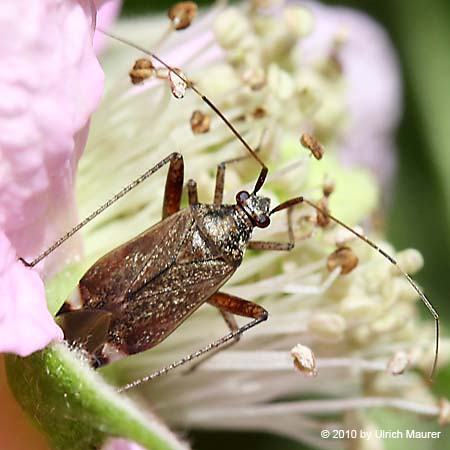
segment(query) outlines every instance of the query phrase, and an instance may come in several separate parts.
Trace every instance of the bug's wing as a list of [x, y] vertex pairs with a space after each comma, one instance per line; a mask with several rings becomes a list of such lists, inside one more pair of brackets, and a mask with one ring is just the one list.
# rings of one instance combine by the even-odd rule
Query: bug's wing
[[112, 313], [101, 310], [88, 310], [82, 309], [63, 313], [58, 318], [58, 323], [64, 331], [65, 339], [69, 342], [83, 347], [87, 352], [92, 353], [101, 348], [108, 338], [108, 334], [111, 323]]
[[108, 342], [121, 352], [125, 354], [132, 354], [141, 352], [154, 346], [163, 340], [169, 335], [191, 314], [200, 306], [227, 281], [234, 272], [235, 268], [226, 263], [222, 258], [209, 260], [195, 261], [183, 264], [174, 263], [168, 270], [163, 272], [149, 284], [134, 292], [124, 307], [120, 318], [113, 319], [110, 329], [110, 338]]
[[165, 245], [170, 247], [172, 263], [168, 265], [155, 276], [154, 261], [149, 260], [130, 286], [123, 300], [119, 314], [114, 316], [110, 328], [110, 338], [108, 342], [121, 352], [127, 354], [137, 353], [152, 347], [159, 343], [171, 333], [192, 313], [223, 285], [234, 272], [236, 267], [224, 261], [220, 248], [206, 240], [193, 220], [190, 226], [185, 228], [185, 233], [179, 236], [176, 246], [165, 240]]
[[[169, 217], [135, 238], [112, 251], [103, 257], [92, 266], [79, 282], [81, 309], [66, 311], [68, 322], [73, 323], [69, 315], [79, 311], [99, 310], [111, 314], [107, 335], [95, 352], [94, 358], [96, 367], [130, 354], [138, 353], [152, 347], [163, 340], [172, 332], [193, 312], [221, 287], [236, 269], [228, 264], [220, 255], [220, 251], [212, 244], [208, 244], [201, 234], [189, 209], [185, 209]], [[82, 331], [70, 329], [72, 341], [83, 343]], [[80, 330], [87, 329], [84, 325]], [[97, 330], [90, 331], [97, 334]]]
[[193, 220], [188, 210], [182, 210], [155, 225], [138, 236], [108, 253], [96, 262], [86, 273], [79, 282], [81, 301], [83, 308], [92, 309], [102, 309], [114, 312], [120, 308], [130, 287], [145, 269], [145, 280], [149, 281], [172, 264], [183, 242], [183, 238], [192, 225]]

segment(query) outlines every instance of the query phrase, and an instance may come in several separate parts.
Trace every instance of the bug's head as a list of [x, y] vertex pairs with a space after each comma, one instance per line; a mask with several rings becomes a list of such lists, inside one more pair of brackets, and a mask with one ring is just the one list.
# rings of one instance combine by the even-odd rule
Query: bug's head
[[269, 226], [270, 222], [269, 214], [270, 206], [270, 199], [265, 197], [259, 196], [255, 193], [251, 193], [251, 194], [246, 191], [240, 191], [236, 196], [236, 200], [237, 204], [241, 207], [250, 219], [255, 226], [261, 228], [265, 228]]

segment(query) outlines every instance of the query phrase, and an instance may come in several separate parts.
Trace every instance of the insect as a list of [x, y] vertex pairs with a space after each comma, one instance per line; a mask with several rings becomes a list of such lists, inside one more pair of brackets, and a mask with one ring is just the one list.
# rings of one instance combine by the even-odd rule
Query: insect
[[[248, 153], [261, 167], [252, 192], [243, 191], [237, 192], [235, 204], [226, 205], [222, 203], [226, 168], [229, 161], [220, 164], [217, 169], [213, 204], [199, 204], [195, 180], [187, 182], [189, 206], [181, 210], [181, 200], [184, 182], [184, 161], [181, 154], [173, 152], [127, 186], [44, 252], [28, 265], [34, 266], [104, 210], [159, 170], [168, 165], [161, 221], [130, 241], [109, 252], [94, 264], [81, 279], [75, 292], [63, 305], [57, 315], [67, 340], [82, 347], [91, 355], [93, 367], [99, 367], [131, 354], [135, 354], [154, 347], [165, 339], [198, 308], [206, 302], [218, 308], [230, 330], [230, 333], [195, 352], [143, 378], [121, 388], [126, 390], [163, 374], [183, 364], [238, 340], [241, 334], [267, 319], [268, 313], [264, 308], [248, 300], [227, 294], [220, 289], [239, 267], [246, 249], [289, 251], [296, 245], [292, 229], [291, 211], [294, 206], [304, 203], [315, 209], [318, 213], [342, 226], [376, 250], [396, 266], [418, 294], [435, 319], [436, 335], [435, 356], [431, 372], [432, 377], [437, 363], [439, 339], [439, 318], [431, 304], [409, 275], [400, 268], [395, 260], [365, 236], [349, 227], [320, 206], [302, 196], [294, 197], [271, 209], [269, 198], [258, 195], [268, 176], [268, 168], [256, 152], [210, 99], [205, 96], [181, 73], [164, 62], [156, 55], [123, 39], [114, 37], [133, 46], [157, 61], [170, 72], [170, 76], [196, 93], [221, 119], [246, 149]], [[272, 214], [287, 210], [288, 224], [288, 242], [252, 241], [253, 229], [269, 227]], [[239, 328], [233, 315], [243, 316], [252, 320]]]

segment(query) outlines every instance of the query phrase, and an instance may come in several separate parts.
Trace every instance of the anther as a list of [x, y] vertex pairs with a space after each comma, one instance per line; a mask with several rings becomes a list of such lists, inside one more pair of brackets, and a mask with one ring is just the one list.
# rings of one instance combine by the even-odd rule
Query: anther
[[139, 84], [148, 78], [153, 77], [155, 73], [155, 69], [150, 59], [146, 58], [139, 58], [135, 63], [132, 69], [129, 73], [130, 79], [133, 84]]
[[318, 160], [322, 159], [325, 150], [321, 143], [312, 135], [308, 133], [303, 133], [300, 138], [300, 142], [302, 146], [310, 150], [312, 155]]
[[190, 121], [191, 129], [194, 134], [200, 134], [208, 132], [210, 130], [211, 116], [206, 114], [199, 110], [195, 110], [192, 114]]
[[341, 267], [341, 274], [344, 275], [350, 273], [358, 265], [359, 259], [349, 247], [341, 247], [336, 250], [328, 257], [327, 262], [327, 267], [330, 272], [334, 270], [337, 267]]
[[195, 17], [197, 13], [198, 8], [196, 3], [187, 1], [188, 2], [179, 2], [175, 4], [170, 8], [168, 12], [168, 16], [172, 23], [175, 30], [182, 30], [190, 26]]
[[298, 344], [291, 349], [291, 355], [293, 359], [293, 363], [296, 370], [300, 372], [303, 375], [309, 377], [313, 377], [317, 375], [316, 362], [314, 354], [310, 348], [300, 344]]

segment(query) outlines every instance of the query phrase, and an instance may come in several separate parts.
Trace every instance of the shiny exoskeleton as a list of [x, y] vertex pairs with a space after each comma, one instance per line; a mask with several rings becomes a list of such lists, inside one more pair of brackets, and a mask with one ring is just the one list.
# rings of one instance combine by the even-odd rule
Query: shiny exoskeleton
[[184, 167], [181, 155], [174, 153], [157, 165], [155, 171], [170, 161], [163, 207], [163, 220], [128, 242], [111, 251], [96, 262], [81, 279], [77, 289], [57, 313], [67, 340], [82, 347], [92, 355], [92, 363], [96, 368], [127, 355], [142, 352], [158, 344], [174, 331], [189, 316], [205, 302], [218, 307], [232, 331], [238, 330], [233, 314], [252, 318], [259, 323], [267, 318], [267, 313], [261, 306], [218, 291], [240, 265], [246, 248], [290, 250], [294, 243], [271, 243], [250, 241], [254, 227], [266, 228], [270, 222], [270, 200], [253, 192], [238, 192], [235, 205], [222, 205], [225, 164], [221, 164], [218, 169], [214, 204], [201, 204], [197, 202], [196, 185], [191, 179], [188, 184], [190, 205], [180, 211]]
[[[30, 263], [21, 259], [29, 268], [36, 265], [105, 209], [170, 161], [164, 199], [162, 221], [132, 240], [109, 253], [92, 266], [80, 281], [79, 287], [60, 309], [58, 316], [68, 341], [83, 347], [91, 355], [93, 366], [100, 366], [129, 354], [143, 351], [162, 341], [205, 301], [218, 308], [232, 332], [199, 350], [123, 388], [122, 392], [161, 375], [212, 350], [218, 350], [226, 344], [238, 340], [242, 333], [267, 319], [267, 312], [259, 305], [218, 291], [221, 286], [230, 278], [239, 265], [246, 248], [265, 250], [291, 250], [295, 244], [291, 221], [291, 207], [303, 202], [365, 242], [389, 261], [401, 273], [418, 295], [435, 320], [435, 344], [434, 357], [430, 375], [432, 380], [437, 364], [439, 349], [439, 316], [427, 297], [412, 279], [399, 265], [396, 260], [363, 234], [356, 231], [313, 202], [300, 196], [286, 201], [269, 211], [269, 200], [257, 195], [267, 176], [268, 168], [254, 150], [214, 103], [207, 97], [184, 75], [170, 66], [153, 53], [125, 39], [106, 33], [111, 37], [141, 51], [159, 63], [189, 88], [211, 108], [242, 144], [250, 156], [260, 164], [261, 171], [252, 193], [238, 192], [235, 205], [222, 205], [225, 166], [224, 162], [218, 167], [213, 205], [198, 204], [195, 181], [188, 181], [189, 207], [180, 211], [184, 169], [182, 157], [177, 153], [171, 154], [131, 183], [42, 253]], [[289, 243], [250, 241], [253, 227], [266, 228], [270, 223], [269, 215], [287, 208]], [[248, 324], [238, 327], [233, 314], [253, 318]], [[314, 149], [317, 157], [322, 154], [320, 149]]]

